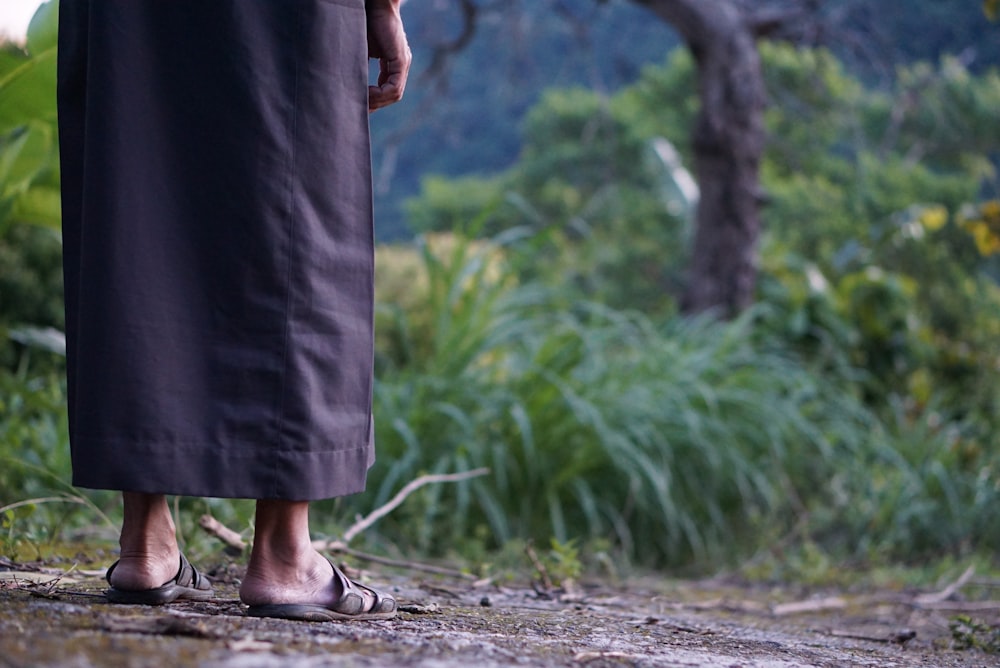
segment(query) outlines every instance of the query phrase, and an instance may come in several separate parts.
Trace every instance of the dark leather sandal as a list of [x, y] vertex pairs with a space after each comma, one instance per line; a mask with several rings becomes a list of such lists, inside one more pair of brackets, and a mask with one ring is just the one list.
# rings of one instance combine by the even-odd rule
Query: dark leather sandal
[[[156, 588], [144, 590], [124, 590], [112, 586], [104, 593], [109, 602], [118, 604], [161, 605], [181, 600], [194, 601], [210, 600], [214, 596], [211, 586], [211, 582], [191, 565], [183, 554], [181, 554], [179, 571], [173, 579]], [[120, 562], [116, 561], [107, 571], [106, 578], [110, 586], [111, 575]]]
[[[269, 617], [302, 621], [326, 622], [331, 621], [391, 619], [397, 615], [397, 603], [393, 597], [351, 580], [330, 561], [334, 576], [340, 584], [343, 593], [338, 601], [329, 606], [310, 604], [265, 604], [248, 606], [247, 615], [257, 617]], [[373, 602], [366, 608], [366, 591]]]

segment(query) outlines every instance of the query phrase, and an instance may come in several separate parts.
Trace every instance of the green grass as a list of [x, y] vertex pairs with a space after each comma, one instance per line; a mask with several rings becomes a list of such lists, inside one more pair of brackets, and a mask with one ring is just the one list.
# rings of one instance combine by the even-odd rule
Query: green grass
[[499, 546], [510, 539], [612, 541], [620, 555], [648, 564], [710, 568], [746, 557], [767, 541], [794, 530], [842, 555], [870, 551], [901, 558], [990, 542], [993, 520], [981, 513], [995, 497], [991, 475], [951, 466], [947, 430], [926, 430], [912, 420], [886, 425], [858, 403], [846, 385], [818, 375], [793, 356], [754, 333], [754, 312], [733, 323], [674, 318], [661, 326], [642, 316], [584, 302], [565, 308], [563, 293], [486, 272], [488, 250], [458, 244], [446, 261], [425, 253], [430, 280], [422, 301], [410, 299], [408, 310], [395, 312], [393, 341], [410, 351], [424, 349], [424, 356], [392, 356], [407, 362], [382, 367], [374, 398], [379, 456], [367, 494], [335, 504], [340, 517], [381, 505], [405, 483], [423, 473], [490, 468], [489, 477], [425, 488], [378, 526], [378, 538], [423, 553], [446, 553], [483, 540]]

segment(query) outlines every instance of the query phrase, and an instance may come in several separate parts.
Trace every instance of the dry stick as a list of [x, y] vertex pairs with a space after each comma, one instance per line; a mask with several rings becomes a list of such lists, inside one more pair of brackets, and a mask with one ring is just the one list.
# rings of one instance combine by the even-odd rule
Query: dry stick
[[554, 585], [544, 565], [540, 560], [536, 552], [530, 542], [524, 546], [526, 554], [541, 578], [543, 587], [547, 591], [554, 589]]
[[418, 477], [407, 484], [388, 502], [354, 524], [344, 533], [341, 542], [346, 545], [358, 534], [366, 529], [400, 505], [406, 497], [424, 485], [443, 482], [454, 482], [481, 476], [488, 474], [491, 470], [485, 467], [453, 474], [431, 474]]
[[926, 603], [914, 602], [913, 607], [923, 610], [946, 611], [959, 613], [986, 612], [1000, 611], [1000, 600], [988, 600], [984, 601], [972, 601], [968, 602], [950, 601], [945, 601]]
[[959, 578], [939, 592], [917, 596], [915, 600], [917, 604], [931, 604], [943, 602], [949, 599], [954, 593], [968, 582], [975, 575], [975, 565], [970, 565], [962, 574]]
[[247, 544], [242, 538], [240, 534], [224, 525], [210, 514], [203, 514], [199, 520], [199, 526], [211, 535], [217, 538], [229, 547], [241, 552], [245, 549]]
[[845, 631], [834, 629], [821, 632], [834, 637], [863, 640], [873, 642], [877, 642], [902, 645], [916, 637], [916, 632], [909, 629], [901, 629], [890, 633], [884, 636], [878, 636], [862, 634], [857, 634]]
[[454, 569], [408, 561], [396, 560], [369, 554], [348, 548], [344, 545], [333, 542], [328, 547], [329, 551], [343, 554], [364, 560], [389, 566], [402, 568], [410, 570], [418, 570], [430, 573], [470, 580], [477, 580], [476, 576]]
[[772, 607], [772, 614], [776, 616], [782, 616], [843, 609], [847, 607], [847, 601], [840, 597], [829, 597], [820, 599], [791, 602], [787, 603], [777, 604]]

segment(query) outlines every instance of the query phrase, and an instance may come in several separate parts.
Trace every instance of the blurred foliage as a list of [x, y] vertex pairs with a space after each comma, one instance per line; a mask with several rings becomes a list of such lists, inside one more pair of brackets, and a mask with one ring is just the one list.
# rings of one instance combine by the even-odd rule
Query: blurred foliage
[[[434, 57], [434, 46], [450, 43], [462, 30], [460, 15], [453, 2], [407, 2], [402, 9], [414, 51], [414, 82], [402, 104], [373, 117], [376, 164], [382, 180], [377, 200], [380, 240], [410, 237], [400, 203], [417, 195], [430, 175], [458, 177], [495, 174], [516, 162], [521, 148], [521, 119], [540, 99], [543, 89], [584, 87], [610, 97], [634, 82], [645, 65], [659, 60], [682, 44], [670, 27], [633, 0], [562, 2], [484, 2], [474, 36], [463, 50], [442, 62]], [[979, 2], [964, 0], [825, 0], [814, 38], [832, 46], [861, 81], [889, 82], [895, 65], [918, 61], [938, 62], [943, 55], [958, 53], [976, 74], [1000, 65], [1000, 45], [996, 25], [986, 20]], [[657, 114], [683, 113], [679, 98], [656, 99]], [[680, 124], [670, 124], [675, 134], [665, 135], [678, 146], [687, 139]], [[431, 77], [424, 74], [431, 64], [439, 65]]]
[[1000, 626], [990, 624], [964, 614], [951, 618], [948, 625], [952, 635], [952, 648], [958, 650], [978, 649], [987, 654], [1000, 654]]
[[57, 376], [49, 375], [0, 373], [0, 443], [4, 446], [0, 454], [0, 506], [22, 498], [45, 495], [54, 491], [52, 477], [68, 484], [69, 474], [69, 452], [66, 446], [65, 400], [63, 384]]
[[436, 173], [454, 178], [486, 174], [500, 170], [515, 160], [520, 149], [520, 121], [548, 87], [584, 86], [602, 90], [614, 90], [634, 79], [643, 64], [655, 60], [680, 41], [660, 21], [649, 21], [646, 11], [631, 1], [598, 2], [561, 3], [559, 11], [549, 2], [524, 2], [482, 3], [473, 39], [461, 51], [441, 60], [434, 49], [451, 42], [462, 32], [461, 15], [453, 2], [409, 2], [401, 8], [414, 55], [413, 81], [403, 102], [372, 117], [374, 158], [377, 175], [376, 232], [381, 241], [407, 239], [413, 236], [402, 203], [421, 189], [422, 180]]
[[[381, 322], [379, 378], [374, 401], [380, 453], [366, 494], [319, 504], [318, 514], [352, 515], [385, 502], [402, 485], [421, 474], [490, 467], [490, 477], [422, 489], [381, 523], [370, 540], [435, 554], [474, 552], [483, 541], [495, 546], [513, 538], [581, 540], [583, 548], [611, 537], [617, 558], [651, 564], [710, 568], [744, 558], [788, 534], [840, 559], [910, 560], [948, 552], [997, 549], [998, 518], [989, 508], [1000, 501], [1000, 455], [973, 427], [973, 420], [919, 407], [901, 395], [880, 411], [864, 406], [855, 387], [875, 371], [857, 370], [849, 358], [824, 370], [787, 347], [785, 337], [762, 325], [768, 303], [730, 324], [668, 318], [658, 324], [646, 317], [579, 300], [567, 309], [562, 287], [518, 280], [515, 270], [522, 252], [537, 258], [533, 237], [512, 234], [489, 243], [442, 235], [419, 248], [394, 247], [380, 270], [379, 301], [395, 303], [391, 320]], [[909, 298], [907, 286], [873, 277], [855, 278], [851, 293], [860, 311], [883, 290]], [[814, 306], [839, 327], [848, 322], [833, 303]]]
[[30, 24], [26, 44], [0, 44], [0, 369], [17, 367], [29, 353], [8, 338], [11, 327], [27, 325], [61, 328], [63, 323], [61, 269], [59, 171], [55, 99], [56, 36], [57, 2], [47, 2], [40, 7]]
[[[404, 348], [416, 351], [427, 337], [434, 343], [424, 358], [383, 368], [376, 393], [376, 419], [380, 453], [369, 492], [347, 502], [352, 508], [378, 505], [416, 474], [487, 466], [493, 471], [489, 479], [430, 488], [384, 521], [383, 530], [420, 550], [433, 552], [436, 546], [460, 546], [484, 527], [495, 541], [527, 536], [536, 539], [612, 536], [630, 558], [681, 563], [693, 558], [718, 560], [731, 549], [732, 539], [750, 540], [756, 523], [790, 518], [803, 495], [823, 477], [822, 466], [843, 445], [839, 430], [854, 428], [863, 435], [864, 414], [824, 393], [794, 362], [777, 351], [755, 346], [747, 331], [749, 319], [735, 326], [673, 320], [664, 330], [641, 316], [624, 314], [593, 303], [580, 303], [568, 311], [550, 306], [561, 297], [536, 282], [525, 285], [489, 277], [486, 251], [457, 241], [461, 253], [453, 253], [446, 264], [424, 253], [431, 288], [403, 316], [397, 337], [421, 333]], [[408, 315], [419, 319], [429, 312], [434, 317], [430, 331], [404, 325]]]
[[[875, 89], [852, 77], [829, 52], [763, 44], [761, 49], [771, 104], [765, 118], [770, 139], [761, 173], [767, 196], [761, 252], [760, 306], [745, 317], [753, 323], [742, 333], [765, 351], [779, 345], [804, 365], [794, 372], [843, 395], [843, 412], [834, 421], [843, 465], [831, 466], [819, 487], [800, 493], [796, 484], [814, 479], [796, 470], [787, 477], [796, 483], [780, 493], [803, 500], [778, 510], [751, 494], [741, 497], [738, 522], [718, 507], [700, 516], [698, 501], [677, 488], [677, 470], [668, 480], [679, 498], [662, 506], [691, 513], [675, 521], [699, 528], [686, 547], [689, 559], [740, 526], [754, 526], [754, 507], [769, 518], [807, 516], [805, 535], [823, 550], [895, 558], [991, 545], [997, 527], [987, 504], [998, 500], [996, 434], [1000, 432], [1000, 280], [996, 156], [1000, 150], [1000, 77], [995, 70], [973, 75], [956, 58], [902, 67], [891, 86]], [[476, 234], [453, 206], [479, 204], [486, 235], [521, 226], [533, 232], [528, 251], [506, 254], [518, 286], [560, 286], [549, 308], [576, 314], [579, 304], [601, 303], [628, 321], [620, 309], [634, 309], [668, 321], [689, 238], [679, 182], [654, 149], [664, 139], [690, 161], [685, 142], [697, 105], [691, 57], [679, 50], [663, 66], [647, 68], [635, 84], [610, 97], [581, 89], [548, 92], [525, 119], [522, 158], [504, 173], [475, 179], [472, 198], [462, 199], [469, 182], [429, 181], [428, 194], [409, 203], [415, 221], [426, 229], [458, 228]], [[752, 393], [761, 403], [754, 409], [780, 426], [777, 398], [767, 394], [766, 354], [755, 348]], [[667, 384], [643, 376], [641, 386], [666, 402], [681, 392], [669, 370], [658, 369]], [[731, 475], [753, 458], [733, 452], [754, 441], [740, 430], [738, 438], [724, 441]], [[650, 410], [630, 417], [669, 442], [674, 436]], [[599, 346], [564, 340], [560, 350], [586, 349], [609, 364], [614, 355]], [[696, 470], [683, 472], [703, 485], [712, 468], [688, 451]], [[725, 413], [726, 429], [753, 429], [750, 416]], [[772, 463], [766, 478], [773, 485], [795, 458]], [[825, 433], [805, 407], [782, 408]], [[595, 385], [625, 393], [609, 370]], [[604, 397], [594, 405], [628, 415], [629, 408]], [[643, 528], [676, 541], [676, 525]], [[700, 353], [710, 357], [712, 334], [699, 331]], [[711, 493], [720, 504], [727, 484], [744, 490], [733, 478]], [[589, 334], [602, 331], [597, 321], [574, 323]], [[678, 399], [691, 421], [698, 410]], [[600, 431], [598, 440], [610, 444], [617, 435]], [[660, 558], [680, 559], [677, 544]], [[824, 455], [813, 453], [815, 466], [824, 468]], [[566, 513], [550, 511], [550, 526]], [[658, 470], [677, 466], [657, 459]], [[638, 348], [657, 349], [646, 340]]]
[[35, 223], [57, 228], [60, 220], [59, 203], [59, 172], [55, 102], [56, 28], [58, 5], [53, 1], [42, 5], [30, 24], [26, 43], [23, 47], [12, 44], [0, 45], [0, 234], [14, 223]]

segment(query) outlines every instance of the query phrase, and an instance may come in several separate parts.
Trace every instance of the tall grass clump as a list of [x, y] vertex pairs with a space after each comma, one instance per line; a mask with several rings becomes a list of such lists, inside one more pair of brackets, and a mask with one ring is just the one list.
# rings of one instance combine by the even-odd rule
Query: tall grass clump
[[1000, 454], [990, 442], [979, 438], [962, 421], [949, 420], [933, 410], [913, 412], [896, 399], [888, 408], [889, 415], [876, 423], [865, 447], [839, 463], [830, 482], [830, 503], [815, 508], [812, 526], [815, 539], [833, 551], [888, 562], [905, 562], [945, 552], [956, 555], [978, 551], [996, 556], [1000, 549], [1000, 463]]
[[34, 496], [50, 495], [56, 487], [63, 487], [60, 491], [66, 491], [66, 483], [55, 481], [68, 481], [70, 468], [65, 405], [65, 390], [60, 377], [55, 374], [33, 375], [25, 371], [13, 373], [0, 369], [0, 506]]
[[406, 281], [405, 308], [383, 308], [375, 412], [379, 456], [366, 494], [346, 503], [359, 511], [385, 502], [400, 486], [421, 474], [489, 467], [490, 476], [453, 485], [425, 487], [382, 524], [382, 535], [433, 554], [483, 540], [498, 544], [515, 537], [541, 540], [609, 539], [628, 557], [655, 564], [720, 563], [753, 547], [762, 526], [792, 525], [825, 485], [844, 450], [857, 447], [869, 431], [867, 413], [816, 379], [791, 357], [753, 341], [751, 314], [732, 324], [675, 318], [660, 326], [642, 316], [588, 303], [556, 309], [562, 298], [557, 288], [520, 284], [504, 267], [504, 241], [474, 244], [452, 237], [446, 253], [426, 245], [420, 257], [423, 268]]
[[81, 494], [70, 484], [70, 461], [66, 420], [64, 383], [59, 373], [33, 373], [26, 364], [15, 373], [0, 368], [0, 555], [13, 559], [42, 557], [45, 546], [52, 547], [70, 531], [87, 527], [86, 535], [102, 521], [110, 523], [103, 511], [95, 502], [95, 494]]

